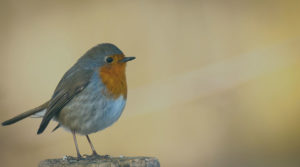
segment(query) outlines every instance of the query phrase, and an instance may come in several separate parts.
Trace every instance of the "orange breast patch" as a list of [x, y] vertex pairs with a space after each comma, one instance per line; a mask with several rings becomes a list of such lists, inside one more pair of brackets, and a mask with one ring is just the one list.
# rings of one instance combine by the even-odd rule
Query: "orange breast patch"
[[126, 100], [127, 96], [127, 86], [125, 72], [126, 63], [119, 63], [118, 60], [125, 56], [122, 55], [117, 55], [117, 60], [111, 64], [106, 65], [100, 68], [99, 70], [99, 74], [101, 78], [103, 83], [106, 87], [110, 95], [115, 99], [117, 99], [121, 94]]

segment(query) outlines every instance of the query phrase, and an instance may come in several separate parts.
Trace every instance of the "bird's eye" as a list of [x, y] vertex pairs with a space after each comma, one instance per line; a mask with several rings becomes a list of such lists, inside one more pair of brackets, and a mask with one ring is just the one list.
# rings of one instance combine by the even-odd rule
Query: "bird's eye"
[[113, 62], [113, 58], [112, 57], [108, 57], [104, 60], [108, 63], [109, 63]]

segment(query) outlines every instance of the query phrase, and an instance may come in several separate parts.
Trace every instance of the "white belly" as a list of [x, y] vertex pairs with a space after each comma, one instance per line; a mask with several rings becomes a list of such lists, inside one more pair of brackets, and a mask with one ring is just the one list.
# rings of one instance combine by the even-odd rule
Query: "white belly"
[[[107, 101], [107, 105], [103, 111], [100, 110], [95, 112], [94, 113], [89, 119], [90, 120], [84, 120], [81, 125], [80, 128], [79, 128], [75, 131], [82, 134], [88, 134], [96, 132], [108, 127], [118, 120], [121, 115], [126, 103], [126, 102], [123, 97], [124, 96], [120, 96], [119, 98], [115, 100], [111, 100]], [[101, 104], [102, 103], [98, 104], [101, 105]]]
[[118, 99], [112, 100], [107, 100], [101, 99], [98, 103], [91, 105], [90, 103], [86, 103], [79, 105], [72, 103], [74, 105], [69, 105], [64, 108], [61, 112], [58, 120], [63, 127], [68, 130], [73, 130], [77, 133], [85, 135], [99, 131], [104, 129], [108, 127], [118, 120], [121, 115], [127, 101], [121, 95]]

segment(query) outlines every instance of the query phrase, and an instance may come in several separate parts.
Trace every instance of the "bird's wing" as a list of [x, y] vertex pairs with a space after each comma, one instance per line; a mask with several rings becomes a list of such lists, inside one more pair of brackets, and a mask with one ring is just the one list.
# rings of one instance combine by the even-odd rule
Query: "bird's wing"
[[45, 129], [49, 123], [52, 118], [61, 111], [61, 110], [69, 101], [83, 90], [88, 85], [91, 78], [95, 70], [91, 69], [79, 69], [78, 65], [77, 68], [74, 67], [69, 70], [63, 77], [59, 83], [49, 104], [47, 111], [44, 116], [37, 133], [38, 134], [42, 133]]

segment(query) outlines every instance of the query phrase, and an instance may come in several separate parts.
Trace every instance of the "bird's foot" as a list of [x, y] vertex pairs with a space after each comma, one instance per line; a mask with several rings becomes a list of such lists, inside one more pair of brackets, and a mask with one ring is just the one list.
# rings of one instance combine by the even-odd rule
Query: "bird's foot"
[[84, 160], [85, 158], [79, 154], [78, 154], [76, 159], [78, 160], [76, 161]]

